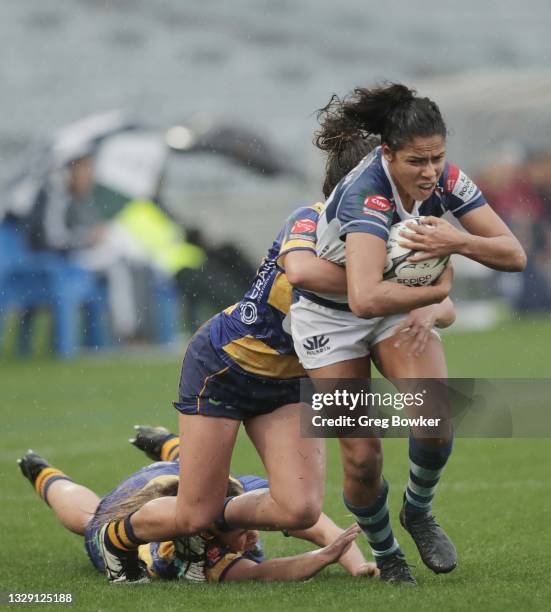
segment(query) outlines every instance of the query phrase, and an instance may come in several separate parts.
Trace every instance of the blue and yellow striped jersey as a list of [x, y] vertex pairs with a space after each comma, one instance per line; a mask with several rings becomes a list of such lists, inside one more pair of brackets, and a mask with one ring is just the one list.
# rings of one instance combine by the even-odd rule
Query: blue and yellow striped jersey
[[236, 366], [248, 373], [260, 376], [281, 379], [302, 377], [306, 375], [295, 353], [291, 336], [284, 322], [289, 312], [292, 299], [292, 287], [278, 262], [283, 255], [293, 250], [306, 249], [314, 251], [317, 221], [323, 204], [298, 208], [289, 217], [262, 261], [250, 289], [240, 301], [214, 317], [210, 329], [211, 342], [226, 364]]

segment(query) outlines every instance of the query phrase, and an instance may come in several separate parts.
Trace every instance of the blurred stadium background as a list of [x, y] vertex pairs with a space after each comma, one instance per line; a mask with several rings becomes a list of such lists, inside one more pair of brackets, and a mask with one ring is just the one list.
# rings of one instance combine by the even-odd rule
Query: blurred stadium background
[[[438, 100], [450, 126], [449, 156], [474, 177], [521, 238], [531, 257], [527, 273], [501, 277], [473, 264], [456, 259], [458, 322], [445, 338], [451, 376], [549, 378], [551, 254], [551, 5], [548, 0], [439, 2], [396, 0], [387, 6], [363, 1], [215, 0], [72, 0], [0, 3], [0, 35], [5, 46], [0, 67], [3, 120], [0, 125], [0, 403], [5, 436], [1, 458], [2, 477], [7, 486], [2, 512], [6, 562], [1, 588], [78, 592], [83, 610], [135, 605], [130, 598], [105, 593], [105, 584], [89, 570], [75, 539], [58, 529], [15, 470], [14, 459], [30, 445], [102, 492], [142, 461], [123, 446], [133, 422], [176, 424], [169, 402], [175, 398], [179, 364], [188, 334], [227, 294], [211, 295], [194, 275], [186, 278], [199, 300], [179, 292], [171, 274], [133, 276], [154, 291], [142, 291], [139, 315], [146, 323], [128, 337], [89, 329], [88, 345], [102, 347], [67, 364], [51, 359], [52, 309], [43, 307], [45, 284], [63, 279], [65, 291], [81, 291], [89, 303], [105, 305], [105, 284], [90, 286], [90, 277], [67, 267], [65, 250], [52, 259], [20, 254], [14, 259], [13, 233], [1, 234], [9, 224], [16, 223], [16, 240], [25, 236], [24, 216], [50, 174], [60, 174], [75, 155], [92, 153], [95, 161], [94, 198], [102, 223], [111, 224], [128, 202], [161, 199], [164, 213], [180, 228], [179, 241], [197, 246], [216, 268], [228, 257], [242, 257], [241, 267], [224, 271], [223, 284], [231, 295], [245, 270], [254, 268], [291, 209], [321, 197], [322, 159], [311, 144], [316, 110], [335, 94], [384, 79], [405, 82]], [[541, 569], [549, 548], [549, 448], [546, 440], [487, 441], [460, 441], [438, 508], [459, 544], [463, 567], [444, 581], [421, 571], [423, 592], [408, 596], [411, 606], [501, 609], [506, 605], [544, 609], [549, 594]], [[379, 587], [363, 592], [333, 570], [326, 580], [292, 587], [267, 587], [251, 596], [248, 586], [184, 593], [192, 608], [211, 607], [223, 597], [242, 609], [260, 605], [323, 609], [334, 596], [343, 610], [373, 604], [376, 609], [404, 609], [404, 599]], [[340, 472], [332, 444], [327, 505], [339, 522], [349, 521], [340, 504]], [[387, 476], [396, 492], [403, 484], [406, 454], [399, 441], [390, 441]], [[155, 586], [144, 598], [145, 607], [169, 608], [177, 589]], [[262, 470], [250, 447], [241, 439], [233, 467], [238, 471]], [[57, 355], [74, 358], [80, 354], [80, 337], [57, 342]], [[529, 546], [519, 546], [516, 517], [523, 515]], [[272, 552], [288, 553], [295, 549], [268, 536]], [[18, 290], [35, 298], [32, 304], [12, 298]], [[17, 351], [33, 358], [19, 363]], [[70, 327], [66, 313], [55, 314]]]

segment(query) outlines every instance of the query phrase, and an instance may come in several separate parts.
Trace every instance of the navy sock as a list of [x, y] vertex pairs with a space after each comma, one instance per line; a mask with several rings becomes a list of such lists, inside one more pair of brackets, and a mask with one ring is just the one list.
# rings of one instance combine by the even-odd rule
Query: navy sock
[[435, 495], [437, 486], [447, 461], [452, 451], [453, 439], [447, 445], [434, 448], [428, 447], [411, 435], [409, 441], [409, 454], [410, 464], [409, 479], [405, 493], [405, 509], [406, 515], [425, 514], [432, 513], [432, 502]]
[[387, 501], [388, 493], [388, 483], [383, 479], [383, 486], [381, 491], [373, 503], [368, 506], [361, 507], [355, 506], [350, 503], [344, 498], [344, 502], [349, 511], [353, 513], [356, 518], [359, 525], [367, 537], [370, 546], [375, 559], [377, 563], [381, 560], [390, 555], [403, 555], [391, 527]]
[[221, 512], [214, 522], [217, 529], [223, 533], [228, 532], [234, 529], [234, 528], [227, 524], [224, 514], [225, 514], [225, 510], [227, 505], [235, 496], [229, 496], [225, 498], [223, 507]]

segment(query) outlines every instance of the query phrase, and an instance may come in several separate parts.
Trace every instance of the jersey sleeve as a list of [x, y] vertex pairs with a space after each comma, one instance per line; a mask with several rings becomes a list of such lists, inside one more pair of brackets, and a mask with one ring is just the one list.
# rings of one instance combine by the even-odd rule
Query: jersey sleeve
[[443, 177], [443, 185], [444, 203], [446, 210], [449, 210], [457, 219], [468, 212], [486, 204], [486, 200], [481, 191], [473, 181], [459, 168], [452, 164], [447, 164]]
[[367, 233], [378, 236], [386, 242], [388, 238], [394, 213], [394, 204], [386, 197], [376, 193], [353, 191], [345, 194], [339, 205], [337, 213], [340, 224], [340, 232], [339, 236], [343, 241], [348, 233]]
[[227, 548], [214, 544], [207, 547], [206, 553], [205, 574], [208, 582], [222, 582], [230, 568], [243, 559], [255, 560], [240, 553], [232, 553]]
[[302, 207], [291, 214], [287, 220], [283, 232], [281, 244], [280, 253], [277, 259], [277, 264], [280, 265], [280, 258], [292, 251], [297, 250], [309, 250], [316, 253], [316, 232], [319, 215], [323, 207], [322, 203], [309, 207]]
[[255, 490], [264, 489], [269, 487], [268, 481], [264, 478], [254, 475], [243, 475], [236, 478], [240, 481], [244, 488], [244, 491], [247, 492]]

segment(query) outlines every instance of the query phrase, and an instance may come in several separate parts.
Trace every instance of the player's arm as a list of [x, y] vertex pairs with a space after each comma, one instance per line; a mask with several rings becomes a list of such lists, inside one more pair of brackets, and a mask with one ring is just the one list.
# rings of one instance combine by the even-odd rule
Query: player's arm
[[386, 243], [378, 236], [364, 232], [353, 232], [346, 235], [346, 264], [348, 292], [348, 301], [352, 312], [358, 316], [368, 318], [408, 312], [421, 307], [442, 302], [449, 294], [453, 280], [453, 269], [448, 265], [435, 284], [423, 287], [410, 287], [383, 280], [383, 271], [386, 258]]
[[436, 256], [450, 255], [455, 252], [496, 270], [518, 272], [525, 268], [527, 259], [524, 251], [518, 240], [504, 222], [487, 203], [462, 215], [458, 220], [468, 233], [460, 231], [444, 219], [430, 216], [424, 219], [423, 225], [410, 226], [411, 231], [401, 232], [404, 239], [401, 245], [422, 252], [411, 257], [409, 261], [421, 261]]
[[421, 356], [434, 327], [443, 328], [450, 326], [455, 320], [455, 312], [452, 300], [448, 297], [441, 303], [420, 308], [413, 310], [399, 322], [393, 331], [394, 341], [394, 346], [397, 348], [404, 344], [409, 344], [408, 348], [409, 354], [417, 357]]
[[346, 271], [341, 266], [324, 259], [318, 258], [314, 250], [293, 250], [282, 257], [278, 263], [284, 270], [291, 285], [309, 291], [342, 295], [346, 295], [347, 289]]
[[453, 302], [448, 296], [443, 302], [434, 306], [435, 310], [435, 317], [434, 326], [442, 329], [446, 328], [450, 326], [454, 323], [456, 318], [456, 314]]
[[[309, 541], [321, 547], [328, 545], [338, 537], [344, 530], [339, 527], [326, 515], [322, 513], [316, 524], [309, 528], [304, 530], [289, 530], [287, 535]], [[367, 562], [357, 544], [353, 541], [348, 550], [340, 557], [339, 562], [342, 567], [354, 576], [375, 576], [378, 572], [376, 564]]]
[[321, 549], [290, 557], [276, 558], [258, 564], [247, 559], [241, 559], [230, 567], [225, 574], [224, 581], [246, 581], [250, 580], [263, 581], [295, 581], [306, 580], [312, 577], [327, 566], [337, 561], [348, 548], [361, 530], [357, 525], [353, 525], [339, 535], [333, 542]]

